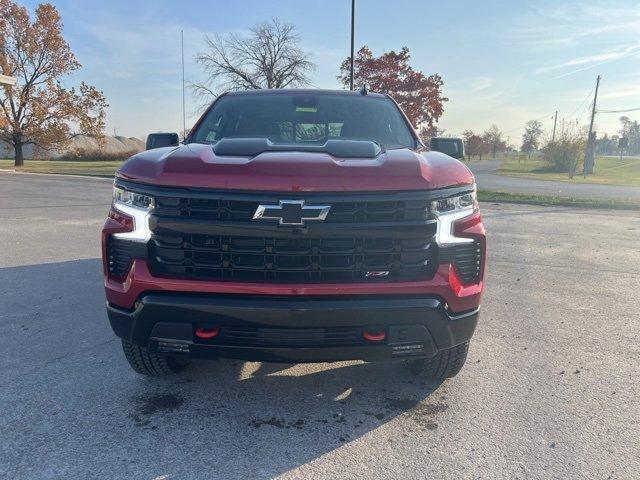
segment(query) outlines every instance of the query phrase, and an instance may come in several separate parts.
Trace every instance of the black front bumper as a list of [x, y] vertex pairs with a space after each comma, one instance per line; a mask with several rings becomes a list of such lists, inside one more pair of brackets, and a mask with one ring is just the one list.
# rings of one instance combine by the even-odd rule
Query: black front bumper
[[[125, 310], [108, 304], [107, 309], [112, 328], [119, 337], [158, 352], [204, 358], [232, 358], [257, 361], [300, 362], [315, 362], [359, 359], [369, 361], [411, 357], [431, 357], [439, 351], [467, 342], [473, 334], [479, 314], [477, 310], [458, 315], [449, 314], [441, 300], [435, 297], [372, 297], [368, 296], [348, 297], [290, 297], [151, 293], [141, 297], [134, 310]], [[203, 341], [195, 336], [197, 326], [220, 327], [220, 336], [213, 339]], [[386, 338], [379, 342], [364, 340], [363, 330], [386, 332]]]

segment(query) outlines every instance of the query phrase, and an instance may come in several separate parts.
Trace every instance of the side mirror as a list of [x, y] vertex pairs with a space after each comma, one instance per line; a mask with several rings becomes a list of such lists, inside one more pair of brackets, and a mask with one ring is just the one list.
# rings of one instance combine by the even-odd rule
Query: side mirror
[[464, 145], [462, 139], [456, 138], [435, 137], [430, 139], [430, 150], [440, 152], [450, 156], [457, 159], [461, 159], [464, 158]]
[[147, 136], [146, 143], [146, 149], [148, 150], [152, 149], [179, 145], [179, 137], [177, 133], [152, 133]]

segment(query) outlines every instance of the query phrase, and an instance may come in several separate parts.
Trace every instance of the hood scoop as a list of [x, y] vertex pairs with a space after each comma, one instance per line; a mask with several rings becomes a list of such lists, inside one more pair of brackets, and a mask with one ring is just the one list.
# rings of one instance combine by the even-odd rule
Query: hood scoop
[[322, 144], [307, 144], [301, 143], [293, 144], [275, 143], [266, 138], [223, 138], [212, 147], [216, 156], [254, 157], [267, 152], [298, 152], [325, 153], [337, 158], [358, 158], [373, 159], [378, 157], [382, 152], [380, 146], [373, 141], [357, 140], [328, 140]]

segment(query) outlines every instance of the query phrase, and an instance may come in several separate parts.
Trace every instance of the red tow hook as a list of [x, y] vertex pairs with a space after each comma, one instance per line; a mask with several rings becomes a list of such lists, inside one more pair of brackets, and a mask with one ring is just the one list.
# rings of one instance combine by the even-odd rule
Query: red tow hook
[[196, 337], [203, 339], [211, 339], [217, 337], [220, 333], [220, 327], [205, 327], [201, 326], [196, 328], [195, 333]]
[[371, 331], [367, 330], [363, 330], [363, 338], [368, 341], [375, 342], [380, 342], [386, 339], [386, 332], [383, 330], [377, 330]]

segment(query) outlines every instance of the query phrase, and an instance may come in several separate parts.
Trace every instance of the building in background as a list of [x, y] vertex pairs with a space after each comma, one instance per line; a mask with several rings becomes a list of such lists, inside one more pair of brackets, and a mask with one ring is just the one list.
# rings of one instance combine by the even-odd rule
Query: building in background
[[0, 74], [0, 85], [7, 85], [12, 86], [16, 84], [16, 79], [13, 77], [8, 76]]

